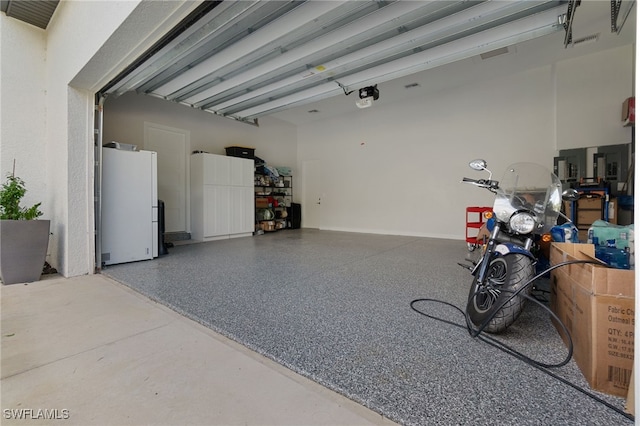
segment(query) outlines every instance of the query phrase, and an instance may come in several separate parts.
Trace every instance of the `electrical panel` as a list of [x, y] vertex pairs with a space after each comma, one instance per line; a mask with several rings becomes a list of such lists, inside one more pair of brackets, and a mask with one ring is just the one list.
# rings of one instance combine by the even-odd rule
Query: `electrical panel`
[[559, 156], [554, 157], [554, 173], [558, 176], [562, 183], [576, 183], [586, 176], [586, 170], [587, 148], [578, 148], [576, 149], [559, 150]]
[[610, 184], [611, 193], [615, 195], [623, 191], [623, 187], [626, 182], [628, 177], [629, 161], [629, 144], [620, 144], [622, 145], [601, 146], [597, 148], [597, 153], [593, 153], [593, 176], [603, 180]]

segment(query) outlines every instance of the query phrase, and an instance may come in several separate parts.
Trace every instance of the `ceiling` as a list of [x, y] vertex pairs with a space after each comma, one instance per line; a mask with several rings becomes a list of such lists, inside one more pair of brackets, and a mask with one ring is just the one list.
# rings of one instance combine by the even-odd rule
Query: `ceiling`
[[172, 101], [241, 121], [254, 122], [260, 117], [334, 96], [348, 94], [361, 88], [385, 82], [556, 32], [565, 32], [558, 18], [567, 13], [570, 3], [563, 1], [324, 1], [223, 1], [200, 13], [200, 17], [163, 46], [156, 46], [153, 53], [104, 90], [108, 96], [117, 96], [132, 91]]
[[[611, 33], [610, 2], [596, 0], [583, 2], [575, 12], [572, 33], [575, 44], [564, 45], [565, 31], [559, 31], [551, 34], [508, 46], [506, 54], [484, 58], [478, 55], [387, 81], [379, 83], [380, 99], [376, 101], [370, 110], [359, 110], [355, 104], [357, 93], [346, 96], [338, 94], [332, 97], [315, 101], [309, 104], [297, 106], [271, 114], [270, 116], [298, 125], [316, 121], [320, 121], [347, 114], [354, 114], [354, 118], [367, 114], [375, 108], [401, 103], [409, 103], [411, 98], [423, 99], [430, 96], [439, 96], [437, 92], [489, 80], [508, 78], [512, 75], [539, 67], [551, 67], [560, 61], [613, 48], [635, 44], [636, 38], [636, 10], [629, 14], [619, 33]], [[627, 8], [632, 3], [621, 5]]]
[[[354, 92], [354, 99], [360, 98], [359, 89], [395, 80], [481, 55], [489, 57], [508, 52], [518, 45], [557, 33], [562, 48], [573, 42], [573, 26], [588, 2], [609, 6], [607, 2], [589, 2], [546, 1], [315, 1], [225, 1], [208, 4], [210, 9], [199, 11], [198, 18], [128, 71], [103, 91], [111, 97], [132, 91], [183, 104], [219, 115], [256, 124], [258, 118]], [[602, 19], [610, 26], [611, 9], [603, 8]], [[618, 19], [620, 23], [633, 2], [625, 2]]]
[[[316, 0], [302, 1], [227, 0], [204, 2], [187, 18], [113, 80], [101, 91], [107, 98], [135, 92], [175, 102], [239, 121], [257, 124], [260, 117], [271, 116], [298, 123], [354, 110], [362, 88], [376, 86], [381, 96], [373, 104], [398, 100], [452, 83], [454, 74], [462, 80], [474, 78], [485, 69], [488, 73], [513, 72], [518, 66], [526, 67], [635, 41], [635, 0], [599, 1], [534, 0], [458, 1]], [[8, 15], [45, 28], [58, 1], [0, 0], [0, 6]], [[612, 31], [612, 4], [618, 7], [614, 29], [626, 29], [619, 35]]]
[[45, 30], [60, 0], [0, 0], [0, 11], [5, 12], [7, 16], [20, 20]]

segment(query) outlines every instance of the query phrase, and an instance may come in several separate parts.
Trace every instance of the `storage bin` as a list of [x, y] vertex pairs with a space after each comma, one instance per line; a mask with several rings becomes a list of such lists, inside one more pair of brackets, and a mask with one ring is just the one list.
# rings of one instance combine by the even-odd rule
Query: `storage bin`
[[622, 195], [617, 197], [618, 198], [618, 202], [619, 208], [627, 210], [633, 210], [634, 206], [634, 197], [632, 196], [626, 195]]
[[235, 146], [231, 146], [229, 147], [225, 147], [227, 157], [230, 156], [250, 159], [254, 159], [255, 155], [255, 149], [251, 148]]

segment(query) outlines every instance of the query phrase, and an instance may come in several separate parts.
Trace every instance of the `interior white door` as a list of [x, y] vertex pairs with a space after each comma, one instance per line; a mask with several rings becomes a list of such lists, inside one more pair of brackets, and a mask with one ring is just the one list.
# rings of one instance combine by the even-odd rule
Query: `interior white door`
[[317, 228], [321, 229], [323, 226], [323, 197], [325, 196], [322, 185], [323, 179], [323, 170], [320, 160], [308, 160], [303, 162], [302, 167], [303, 180], [302, 185], [303, 189], [302, 222], [303, 227], [308, 228]]
[[190, 227], [189, 172], [190, 131], [169, 127], [153, 123], [144, 122], [144, 146], [146, 150], [157, 152], [158, 178], [158, 198], [165, 203], [165, 232], [187, 232]]

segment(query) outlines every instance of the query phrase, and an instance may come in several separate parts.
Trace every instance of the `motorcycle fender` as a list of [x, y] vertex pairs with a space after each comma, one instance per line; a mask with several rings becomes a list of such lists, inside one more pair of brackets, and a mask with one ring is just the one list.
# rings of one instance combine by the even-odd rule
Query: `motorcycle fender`
[[535, 256], [529, 251], [515, 244], [511, 243], [501, 243], [495, 247], [495, 252], [499, 253], [504, 256], [510, 254], [516, 253], [525, 255], [529, 257], [533, 260], [535, 260]]
[[[516, 253], [525, 255], [529, 257], [532, 261], [536, 261], [535, 256], [531, 252], [526, 250], [520, 246], [512, 243], [501, 243], [496, 246], [493, 252], [495, 254], [499, 254], [503, 256]], [[478, 261], [471, 272], [471, 273], [475, 277], [482, 262]], [[484, 253], [482, 257], [488, 254]]]

